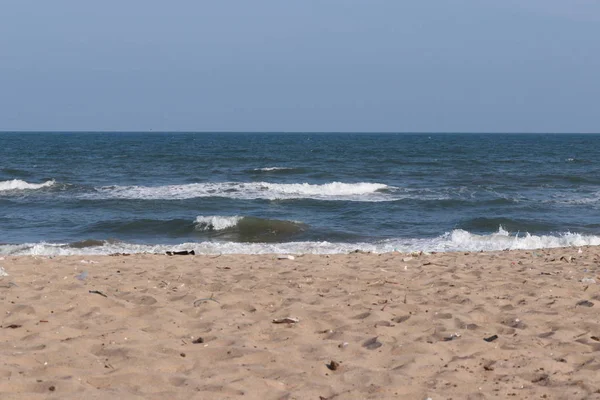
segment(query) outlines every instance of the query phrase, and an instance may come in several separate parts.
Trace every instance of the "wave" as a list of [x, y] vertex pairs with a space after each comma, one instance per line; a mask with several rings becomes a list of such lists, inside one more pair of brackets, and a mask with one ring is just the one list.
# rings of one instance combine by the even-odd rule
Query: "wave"
[[502, 217], [491, 218], [481, 217], [476, 218], [468, 219], [460, 223], [459, 227], [467, 231], [488, 232], [495, 229], [500, 225], [504, 231], [505, 230], [516, 232], [541, 231], [550, 231], [558, 227], [554, 224], [532, 220], [513, 219]]
[[300, 254], [334, 254], [347, 253], [357, 250], [379, 253], [398, 251], [402, 252], [423, 251], [430, 252], [475, 251], [488, 251], [532, 249], [600, 245], [600, 236], [579, 234], [569, 232], [553, 235], [513, 235], [500, 226], [497, 232], [485, 235], [477, 235], [461, 229], [457, 229], [434, 238], [425, 238], [389, 239], [371, 243], [361, 242], [351, 243], [347, 242], [341, 243], [322, 241], [302, 241], [279, 243], [257, 243], [222, 241], [208, 241], [197, 243], [183, 243], [175, 245], [159, 244], [155, 245], [130, 243], [111, 241], [103, 241], [97, 245], [91, 241], [86, 241], [85, 245], [48, 243], [10, 244], [0, 245], [0, 255], [36, 255], [45, 256], [68, 255], [104, 255], [118, 253], [148, 253], [163, 254], [167, 251], [193, 250], [198, 254], [279, 254], [283, 253]]
[[585, 193], [577, 194], [573, 193], [565, 194], [558, 194], [554, 195], [552, 199], [542, 200], [541, 203], [554, 203], [568, 205], [591, 205], [596, 206], [600, 205], [600, 191], [596, 191], [596, 192], [584, 194]]
[[439, 251], [479, 251], [518, 250], [580, 246], [595, 246], [600, 245], [600, 236], [592, 235], [585, 235], [577, 233], [568, 232], [552, 235], [512, 234], [500, 226], [497, 232], [486, 235], [477, 235], [461, 229], [454, 230], [449, 233], [444, 235], [439, 245]]
[[81, 233], [88, 235], [99, 234], [115, 236], [128, 235], [142, 236], [147, 235], [153, 236], [160, 235], [165, 235], [168, 237], [179, 237], [186, 236], [194, 231], [194, 225], [192, 221], [183, 219], [174, 219], [168, 220], [152, 219], [120, 220], [107, 220], [88, 225]]
[[594, 161], [586, 159], [574, 158], [567, 158], [563, 161], [570, 163], [587, 164], [593, 164], [594, 162]]
[[25, 181], [17, 179], [12, 179], [14, 180], [0, 181], [0, 192], [4, 191], [25, 190], [33, 190], [42, 188], [49, 187], [55, 184], [55, 180], [50, 180], [43, 183], [37, 184], [33, 183], [29, 183]]
[[395, 188], [379, 183], [351, 183], [333, 182], [325, 184], [311, 184], [307, 183], [291, 184], [283, 184], [263, 182], [209, 182], [178, 185], [156, 186], [108, 186], [96, 188], [94, 195], [106, 198], [127, 199], [162, 200], [177, 200], [207, 197], [222, 197], [238, 199], [256, 199], [279, 200], [306, 198], [322, 200], [371, 201], [390, 201], [394, 199], [383, 191]]
[[597, 185], [600, 181], [597, 176], [592, 176], [590, 173], [586, 176], [579, 174], [566, 174], [545, 174], [535, 177], [534, 183], [535, 185], [544, 184], [549, 184], [554, 186], [558, 184], [566, 184]]
[[263, 171], [268, 172], [268, 171], [287, 170], [291, 170], [294, 168], [284, 167], [264, 167], [266, 168], [262, 168], [254, 169], [254, 171]]
[[[240, 200], [284, 200], [307, 199], [326, 201], [380, 202], [409, 201], [428, 202], [432, 204], [420, 203], [426, 207], [437, 207], [436, 201], [442, 207], [465, 204], [509, 204], [532, 200], [520, 195], [510, 195], [490, 189], [458, 187], [446, 188], [417, 188], [390, 186], [382, 183], [364, 182], [350, 183], [334, 181], [322, 184], [299, 183], [241, 182], [211, 182], [156, 186], [118, 185], [96, 187], [87, 185], [62, 183], [58, 184], [53, 180], [38, 184], [16, 180], [0, 181], [0, 191], [38, 189], [52, 186], [61, 190], [53, 190], [52, 194], [61, 198], [89, 200], [182, 200], [201, 198], [226, 198]], [[580, 204], [594, 203], [598, 200], [597, 194], [590, 198], [581, 196], [573, 199], [560, 197], [556, 194], [553, 199], [543, 200], [541, 202]]]
[[235, 227], [242, 218], [238, 216], [198, 216], [195, 221], [196, 229], [200, 231], [217, 231], [224, 230], [230, 228]]
[[[248, 216], [198, 216], [195, 220], [177, 219], [163, 220], [159, 219], [113, 220], [102, 221], [89, 225], [80, 231], [80, 234], [90, 237], [99, 236], [107, 237], [138, 238], [163, 236], [171, 238], [192, 238], [215, 239], [239, 242], [280, 242], [290, 240], [293, 236], [303, 233], [308, 230], [308, 226], [300, 222], [271, 219], [266, 219]], [[87, 239], [70, 245], [72, 246], [87, 247], [97, 245], [97, 240]]]
[[0, 168], [0, 173], [5, 174], [8, 176], [13, 177], [29, 177], [33, 175], [31, 172], [25, 170], [13, 168]]
[[257, 173], [265, 172], [269, 173], [286, 172], [293, 172], [302, 171], [303, 169], [291, 167], [266, 167], [262, 168], [258, 168], [252, 169], [252, 172]]
[[196, 230], [206, 232], [216, 233], [216, 236], [240, 242], [279, 242], [288, 240], [293, 236], [304, 232], [308, 229], [307, 225], [300, 222], [271, 219], [265, 219], [253, 217], [227, 216], [198, 216], [195, 222]]

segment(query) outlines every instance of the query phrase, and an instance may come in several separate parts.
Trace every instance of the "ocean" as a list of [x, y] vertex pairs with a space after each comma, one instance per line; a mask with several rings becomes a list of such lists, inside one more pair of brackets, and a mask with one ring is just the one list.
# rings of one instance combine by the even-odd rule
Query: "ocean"
[[345, 253], [357, 250], [376, 252], [465, 251], [544, 248], [564, 246], [600, 245], [600, 134], [448, 134], [244, 133], [37, 133], [0, 133], [0, 255], [53, 255], [131, 253], [193, 250], [198, 254], [241, 253]]

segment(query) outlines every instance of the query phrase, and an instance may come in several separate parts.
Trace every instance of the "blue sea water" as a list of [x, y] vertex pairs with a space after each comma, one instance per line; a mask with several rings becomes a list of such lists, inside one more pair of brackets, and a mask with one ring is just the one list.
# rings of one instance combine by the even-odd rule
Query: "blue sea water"
[[359, 249], [373, 252], [487, 250], [591, 245], [600, 245], [600, 135], [556, 134], [451, 134], [221, 133], [38, 133], [0, 133], [0, 254], [101, 254], [193, 249], [198, 253], [338, 253]]

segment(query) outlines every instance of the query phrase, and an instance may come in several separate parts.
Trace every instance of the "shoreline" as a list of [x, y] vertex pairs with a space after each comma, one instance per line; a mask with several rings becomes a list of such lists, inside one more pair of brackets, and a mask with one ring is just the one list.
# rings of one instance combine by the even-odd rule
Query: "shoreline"
[[[579, 248], [600, 246], [600, 236], [589, 235], [567, 232], [557, 236], [509, 236], [508, 232], [500, 228], [499, 232], [487, 235], [480, 235], [460, 230], [455, 230], [433, 238], [388, 239], [377, 242], [330, 242], [326, 241], [286, 242], [252, 242], [212, 241], [163, 244], [132, 243], [117, 241], [88, 239], [70, 243], [39, 242], [35, 243], [0, 243], [0, 257], [30, 256], [47, 257], [76, 257], [144, 254], [161, 255], [175, 251], [194, 251], [198, 255], [214, 256], [219, 255], [263, 255], [292, 254], [301, 256], [306, 255], [341, 255], [359, 252], [372, 254], [413, 253], [418, 252], [432, 254], [437, 253], [519, 251], [537, 251], [566, 248]], [[87, 242], [93, 243], [88, 247]]]
[[478, 252], [448, 252], [418, 255], [403, 253], [361, 253], [318, 255], [294, 255], [294, 259], [278, 259], [276, 254], [171, 256], [152, 254], [132, 254], [128, 256], [4, 256], [0, 264], [9, 276], [0, 277], [2, 328], [0, 382], [2, 398], [131, 398], [361, 399], [418, 398], [531, 398], [600, 399], [597, 371], [600, 367], [600, 246], [586, 246], [545, 249]]

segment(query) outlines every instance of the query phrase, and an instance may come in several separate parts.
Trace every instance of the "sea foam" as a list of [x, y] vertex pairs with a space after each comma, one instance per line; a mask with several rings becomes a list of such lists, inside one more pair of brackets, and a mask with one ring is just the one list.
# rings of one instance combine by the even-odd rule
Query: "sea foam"
[[240, 199], [266, 199], [270, 200], [306, 198], [324, 200], [371, 201], [387, 201], [394, 200], [387, 194], [379, 191], [383, 189], [392, 189], [388, 186], [380, 183], [351, 183], [333, 182], [325, 184], [283, 184], [263, 182], [210, 182], [179, 185], [154, 186], [108, 186], [97, 188], [95, 195], [107, 198], [129, 199], [166, 200], [171, 199], [175, 200], [206, 197], [222, 197]]
[[518, 250], [548, 248], [579, 246], [600, 245], [600, 236], [590, 235], [584, 235], [577, 233], [567, 232], [555, 235], [532, 235], [528, 233], [515, 235], [512, 235], [500, 226], [498, 232], [487, 235], [479, 235], [458, 229], [451, 232], [443, 236], [439, 244], [439, 251], [479, 251]]
[[23, 190], [33, 190], [47, 187], [51, 186], [55, 184], [55, 180], [50, 180], [39, 184], [29, 183], [22, 180], [15, 179], [11, 180], [5, 181], [0, 181], [0, 191]]
[[254, 171], [259, 172], [264, 172], [283, 171], [290, 171], [295, 169], [296, 168], [288, 167], [266, 167], [262, 168], [255, 168]]
[[519, 250], [564, 247], [576, 247], [594, 245], [600, 245], [600, 236], [588, 235], [567, 232], [555, 235], [512, 235], [501, 227], [497, 232], [486, 235], [478, 235], [462, 230], [455, 230], [434, 238], [399, 238], [370, 243], [361, 242], [355, 243], [339, 243], [323, 241], [315, 241], [272, 243], [252, 243], [209, 241], [197, 243], [183, 243], [175, 245], [158, 244], [148, 245], [109, 241], [97, 246], [81, 247], [74, 247], [68, 244], [43, 243], [34, 243], [14, 245], [0, 245], [0, 255], [37, 255], [44, 256], [67, 255], [103, 255], [117, 253], [156, 253], [161, 254], [167, 251], [193, 250], [198, 254], [276, 254], [280, 253], [299, 254], [341, 254], [359, 250], [376, 253], [421, 251], [430, 252]]
[[237, 216], [198, 216], [195, 221], [195, 225], [197, 230], [204, 231], [213, 230], [218, 231], [227, 229], [236, 226], [243, 217]]

